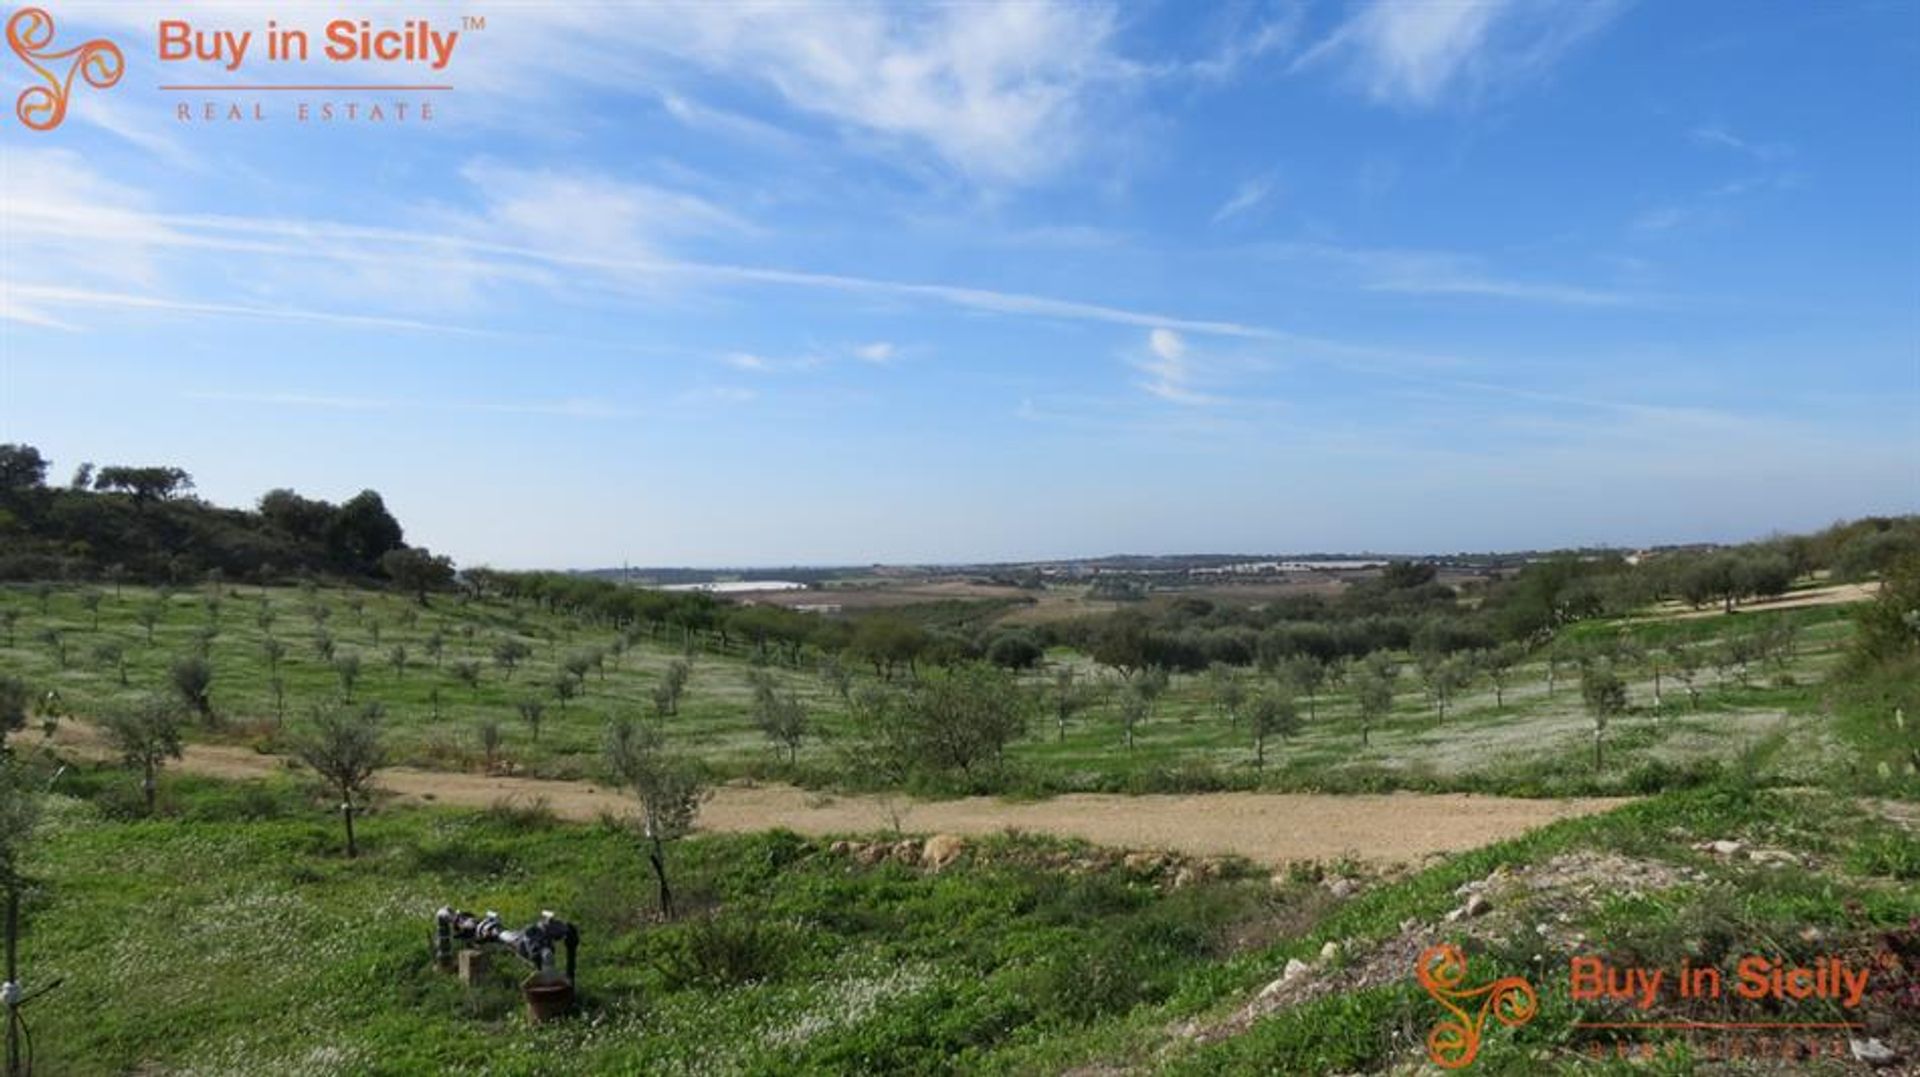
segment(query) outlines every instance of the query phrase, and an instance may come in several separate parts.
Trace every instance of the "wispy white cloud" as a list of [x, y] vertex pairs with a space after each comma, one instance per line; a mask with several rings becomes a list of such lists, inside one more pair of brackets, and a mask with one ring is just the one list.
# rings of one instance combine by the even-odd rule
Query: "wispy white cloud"
[[[169, 274], [173, 289], [193, 289], [190, 295], [164, 295], [156, 284], [144, 298], [128, 287], [93, 287], [94, 297], [67, 296], [70, 305], [164, 308], [180, 314], [326, 319], [339, 323], [480, 333], [472, 326], [407, 317], [351, 316], [232, 300], [231, 293], [250, 273], [289, 274], [302, 263], [330, 267], [328, 272], [311, 274], [309, 283], [363, 280], [369, 293], [397, 273], [472, 290], [472, 303], [460, 309], [484, 324], [490, 297], [537, 288], [570, 302], [645, 300], [668, 282], [681, 287], [771, 286], [890, 298], [1007, 316], [1052, 319], [1286, 344], [1293, 355], [1352, 368], [1443, 368], [1462, 364], [1458, 358], [1312, 336], [1265, 325], [949, 283], [902, 280], [681, 257], [668, 253], [668, 229], [730, 230], [744, 226], [728, 216], [715, 215], [671, 192], [596, 175], [520, 170], [489, 164], [465, 170], [478, 189], [479, 209], [454, 213], [439, 205], [422, 209], [433, 232], [323, 220], [155, 212], [135, 198], [109, 208], [119, 236], [139, 238], [128, 259], [178, 257], [211, 251], [252, 257], [221, 258], [219, 265], [234, 281], [185, 272]], [[50, 194], [46, 205], [0, 197], [0, 228], [10, 236], [26, 230], [64, 250], [74, 266], [85, 265], [101, 238], [100, 214]], [[681, 207], [692, 220], [661, 224], [658, 219]], [[16, 299], [17, 306], [45, 315], [44, 304]], [[582, 205], [598, 206], [608, 219], [582, 213]]]
[[442, 323], [288, 307], [274, 307], [165, 298], [158, 296], [0, 282], [0, 293], [10, 297], [8, 304], [0, 305], [0, 313], [11, 309], [15, 302], [24, 300], [24, 309], [30, 312], [46, 307], [94, 307], [182, 315], [206, 315], [330, 325], [351, 328], [484, 336], [493, 334], [488, 330]]
[[1186, 341], [1177, 331], [1163, 327], [1158, 327], [1149, 331], [1146, 343], [1146, 355], [1132, 360], [1133, 365], [1147, 376], [1137, 383], [1143, 390], [1165, 401], [1185, 405], [1204, 405], [1218, 402], [1216, 398], [1194, 388], [1195, 372], [1189, 358], [1189, 349]]
[[1251, 214], [1264, 207], [1276, 189], [1276, 179], [1272, 174], [1244, 179], [1225, 202], [1216, 210], [1211, 219], [1214, 224], [1218, 225], [1237, 217]]
[[1710, 123], [1697, 126], [1689, 132], [1690, 139], [1699, 146], [1729, 150], [1761, 162], [1776, 162], [1791, 156], [1792, 147], [1784, 143], [1754, 141], [1738, 136], [1723, 124]]
[[1105, 93], [1124, 90], [1140, 73], [1113, 51], [1116, 11], [1106, 3], [1059, 4], [996, 0], [980, 3], [902, 7], [864, 0], [818, 5], [666, 1], [630, 6], [616, 21], [623, 44], [636, 53], [661, 58], [670, 66], [690, 66], [768, 87], [793, 109], [856, 133], [921, 150], [970, 178], [990, 183], [1023, 183], [1042, 178], [1075, 156], [1087, 141], [1085, 126]]
[[1413, 107], [1433, 107], [1457, 92], [1471, 96], [1540, 76], [1573, 46], [1609, 22], [1623, 5], [1613, 0], [1372, 0], [1294, 62], [1294, 70], [1321, 64], [1335, 65], [1346, 79], [1375, 101]]
[[361, 412], [398, 411], [396, 410], [538, 415], [574, 418], [609, 418], [630, 417], [634, 412], [614, 406], [610, 401], [593, 398], [576, 398], [547, 402], [451, 401], [346, 396], [287, 392], [257, 393], [217, 390], [181, 392], [182, 399], [210, 402]]
[[871, 364], [885, 364], [894, 360], [898, 355], [898, 348], [893, 343], [886, 341], [877, 341], [857, 346], [854, 351], [855, 357]]
[[1652, 302], [1651, 298], [1604, 288], [1515, 278], [1492, 271], [1481, 257], [1450, 252], [1350, 247], [1315, 243], [1286, 243], [1261, 248], [1271, 255], [1283, 259], [1309, 261], [1345, 272], [1366, 290], [1416, 295], [1477, 297], [1574, 306], [1614, 306]]
[[1218, 44], [1212, 52], [1185, 65], [1184, 72], [1206, 82], [1226, 82], [1236, 77], [1248, 66], [1270, 55], [1291, 48], [1297, 41], [1304, 22], [1306, 4], [1284, 1], [1280, 3], [1244, 8], [1230, 13], [1223, 22]]
[[815, 355], [804, 355], [786, 358], [766, 356], [748, 352], [731, 352], [720, 357], [720, 362], [724, 365], [740, 371], [764, 374], [787, 373], [800, 373], [818, 369], [826, 362], [823, 357]]

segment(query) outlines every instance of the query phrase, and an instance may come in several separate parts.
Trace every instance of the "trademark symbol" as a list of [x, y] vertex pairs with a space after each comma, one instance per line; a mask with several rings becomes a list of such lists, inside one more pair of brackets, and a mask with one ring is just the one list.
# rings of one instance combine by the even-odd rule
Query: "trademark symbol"
[[466, 31], [481, 31], [486, 29], [486, 16], [470, 16], [462, 16], [461, 23], [462, 29]]

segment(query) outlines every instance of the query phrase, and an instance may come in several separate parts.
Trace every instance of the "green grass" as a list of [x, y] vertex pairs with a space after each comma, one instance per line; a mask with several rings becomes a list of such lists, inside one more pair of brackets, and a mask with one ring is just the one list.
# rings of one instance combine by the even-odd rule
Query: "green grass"
[[[964, 864], [939, 875], [896, 865], [859, 867], [789, 833], [693, 839], [672, 850], [686, 918], [667, 925], [653, 920], [651, 883], [633, 833], [621, 827], [554, 824], [536, 812], [405, 810], [377, 813], [364, 824], [366, 855], [353, 863], [338, 857], [338, 833], [322, 806], [293, 784], [241, 787], [188, 778], [169, 780], [165, 819], [125, 820], [124, 774], [83, 769], [62, 777], [52, 823], [31, 870], [45, 883], [31, 907], [25, 955], [32, 982], [66, 981], [31, 1013], [42, 1075], [117, 1072], [291, 1073], [551, 1072], [972, 1072], [1011, 1050], [1168, 999], [1187, 974], [1230, 953], [1235, 938], [1314, 895], [1310, 886], [1275, 892], [1262, 874], [1166, 892], [1112, 868], [1072, 875], [1036, 866], [1057, 844], [1013, 837], [976, 842]], [[514, 988], [521, 970], [499, 957], [492, 981], [471, 992], [432, 967], [426, 945], [432, 910], [443, 903], [498, 910], [518, 924], [551, 907], [583, 928], [580, 1013], [556, 1026], [528, 1029]]]
[[[23, 676], [40, 691], [55, 690], [72, 714], [98, 715], [132, 692], [168, 690], [168, 665], [204, 646], [215, 673], [212, 697], [221, 725], [193, 735], [279, 749], [281, 725], [345, 694], [337, 671], [314, 648], [321, 630], [334, 641], [335, 656], [358, 655], [362, 669], [353, 698], [384, 703], [396, 762], [468, 771], [483, 765], [477, 730], [484, 719], [499, 722], [507, 738], [501, 759], [515, 772], [552, 777], [597, 777], [601, 728], [612, 713], [650, 713], [650, 695], [668, 664], [686, 653], [670, 639], [643, 636], [586, 678], [582, 694], [562, 709], [548, 687], [568, 654], [614, 646], [615, 631], [523, 604], [438, 597], [428, 610], [382, 592], [228, 586], [214, 616], [204, 587], [171, 595], [149, 642], [138, 613], [156, 598], [148, 588], [54, 588], [45, 599], [27, 587], [0, 588], [0, 608], [16, 614], [11, 643], [0, 636], [0, 672]], [[1049, 654], [1049, 664], [1074, 666], [1099, 697], [1060, 734], [1048, 717], [1037, 716], [1002, 768], [960, 783], [924, 780], [919, 791], [1047, 794], [1071, 791], [1149, 792], [1255, 788], [1340, 791], [1403, 789], [1549, 795], [1634, 792], [1709, 781], [1755, 742], [1779, 734], [1791, 744], [1773, 757], [1770, 780], [1790, 784], [1847, 765], [1875, 739], [1826, 720], [1822, 679], [1850, 635], [1845, 610], [1828, 607], [1778, 613], [1799, 627], [1798, 653], [1783, 663], [1753, 670], [1746, 683], [1703, 669], [1697, 709], [1669, 676], [1657, 708], [1649, 669], [1628, 671], [1632, 711], [1613, 726], [1606, 770], [1592, 770], [1589, 726], [1569, 671], [1549, 697], [1542, 661], [1516, 668], [1499, 706], [1484, 680], [1459, 696], [1442, 721], [1408, 670], [1393, 712], [1361, 746], [1354, 703], [1338, 688], [1313, 700], [1313, 720], [1291, 741], [1270, 743], [1268, 767], [1256, 770], [1250, 736], [1210, 705], [1207, 677], [1177, 676], [1128, 751], [1117, 715], [1119, 679], [1069, 650]], [[778, 779], [813, 786], [858, 786], [866, 769], [850, 763], [845, 707], [814, 672], [812, 655], [797, 669], [759, 658], [737, 639], [725, 655], [701, 648], [681, 713], [662, 722], [667, 739], [704, 759], [720, 776]], [[790, 767], [753, 725], [750, 678], [762, 671], [805, 700], [818, 730]], [[1703, 642], [1750, 629], [1760, 617], [1739, 615], [1682, 622], [1578, 625], [1572, 634], [1597, 639], [1623, 631], [1646, 644], [1675, 637]], [[534, 654], [510, 675], [492, 662], [494, 644], [509, 637], [529, 644]], [[539, 738], [516, 715], [517, 702], [542, 698], [548, 714]], [[269, 633], [285, 646], [278, 702], [263, 645]], [[470, 689], [452, 674], [462, 660], [481, 663], [481, 682]], [[124, 654], [127, 685], [100, 657], [103, 645]], [[41, 634], [59, 631], [68, 653], [64, 667]], [[428, 639], [437, 632], [445, 644], [438, 662], [428, 655]], [[99, 594], [98, 625], [81, 597]], [[389, 662], [396, 644], [408, 652], [404, 667]]]
[[[367, 855], [349, 863], [323, 801], [289, 779], [247, 786], [171, 776], [158, 820], [137, 819], [129, 775], [85, 765], [60, 777], [50, 824], [29, 866], [42, 885], [30, 903], [24, 955], [30, 983], [66, 982], [30, 1012], [43, 1075], [130, 1072], [377, 1074], [459, 1070], [501, 1073], [1030, 1073], [1117, 1062], [1165, 1073], [1250, 1074], [1376, 1070], [1412, 1059], [1435, 1013], [1408, 976], [1274, 1014], [1224, 1042], [1199, 1048], [1170, 1030], [1232, 1013], [1292, 957], [1310, 958], [1329, 940], [1358, 955], [1412, 921], [1438, 925], [1462, 882], [1576, 851], [1603, 851], [1702, 870], [1704, 882], [1651, 896], [1595, 895], [1576, 921], [1618, 957], [1670, 964], [1708, 938], [1733, 947], [1796, 939], [1807, 926], [1823, 928], [1830, 948], [1920, 915], [1909, 834], [1827, 793], [1762, 791], [1728, 785], [1665, 795], [1449, 859], [1343, 903], [1330, 903], [1307, 871], [1276, 887], [1260, 874], [1160, 890], [1113, 866], [1075, 875], [1053, 866], [1060, 843], [1012, 836], [983, 841], [941, 875], [896, 865], [861, 867], [791, 833], [693, 838], [671, 851], [688, 916], [673, 924], [654, 919], [650, 881], [631, 832], [618, 826], [561, 824], [533, 808], [462, 813], [425, 807], [375, 812], [361, 827]], [[430, 911], [444, 903], [499, 910], [515, 922], [552, 907], [583, 927], [580, 1013], [554, 1025], [529, 1028], [520, 1016], [513, 963], [501, 958], [490, 981], [471, 991], [432, 967], [426, 946]], [[1475, 978], [1525, 972], [1541, 990], [1543, 1014], [1524, 1029], [1490, 1034], [1481, 1065], [1490, 1073], [1593, 1071], [1581, 1058], [1593, 1040], [1568, 1026], [1606, 1011], [1571, 1001], [1549, 972], [1565, 959], [1525, 938], [1471, 952]], [[1722, 837], [1819, 858], [1819, 871], [1769, 871], [1698, 854], [1693, 843]]]

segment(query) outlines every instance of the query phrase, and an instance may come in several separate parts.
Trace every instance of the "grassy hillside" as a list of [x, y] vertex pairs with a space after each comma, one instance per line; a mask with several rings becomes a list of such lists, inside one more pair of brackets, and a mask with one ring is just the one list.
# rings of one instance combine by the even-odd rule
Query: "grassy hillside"
[[[171, 781], [160, 820], [125, 820], [124, 775], [82, 767], [59, 779], [49, 830], [28, 866], [44, 884], [30, 908], [25, 960], [33, 982], [67, 981], [30, 1011], [41, 1073], [394, 1074], [454, 1069], [500, 1073], [933, 1073], [1140, 1072], [1243, 1074], [1371, 1071], [1419, 1058], [1418, 1036], [1439, 1016], [1410, 977], [1409, 950], [1434, 937], [1466, 942], [1477, 982], [1502, 972], [1530, 975], [1541, 990], [1543, 1014], [1518, 1032], [1491, 1032], [1480, 1072], [1595, 1072], [1580, 1061], [1613, 1034], [1572, 1030], [1572, 1021], [1617, 1017], [1619, 1008], [1567, 1000], [1564, 959], [1600, 938], [1619, 960], [1721, 962], [1762, 943], [1800, 959], [1833, 952], [1864, 961], [1885, 931], [1920, 915], [1920, 856], [1911, 830], [1840, 797], [1719, 787], [1657, 799], [1534, 834], [1337, 897], [1332, 865], [1302, 865], [1273, 879], [1224, 863], [1187, 886], [1114, 853], [1014, 836], [973, 843], [943, 872], [891, 860], [873, 865], [788, 834], [694, 838], [673, 852], [693, 914], [671, 925], [655, 921], [636, 841], [623, 827], [561, 825], [524, 806], [472, 814], [419, 808], [374, 813], [363, 828], [367, 856], [343, 861], [323, 802], [292, 782], [233, 787], [191, 778]], [[499, 910], [516, 923], [552, 907], [583, 927], [580, 1013], [557, 1024], [530, 1029], [519, 1015], [515, 969], [501, 958], [490, 981], [472, 991], [432, 967], [427, 945], [430, 912], [443, 903]], [[1894, 1026], [1891, 993], [1863, 1011], [1878, 1037], [1912, 1051], [1914, 1025]], [[1494, 911], [1469, 923], [1447, 923], [1462, 886], [1486, 879]], [[1284, 990], [1261, 991], [1293, 958], [1311, 967]], [[1809, 1002], [1774, 1015], [1823, 1020], [1833, 1008]], [[1695, 845], [1731, 840], [1754, 852], [1722, 857]], [[1699, 1006], [1657, 1015], [1701, 1019], [1716, 1012]], [[1662, 1072], [1692, 1072], [1684, 1058]]]
[[[0, 590], [0, 672], [20, 677], [75, 715], [96, 715], [143, 691], [170, 692], [169, 667], [185, 655], [204, 654], [214, 673], [211, 697], [217, 721], [194, 736], [275, 747], [285, 722], [299, 722], [311, 706], [348, 698], [339, 667], [358, 663], [350, 698], [384, 704], [396, 761], [463, 771], [484, 767], [479, 727], [495, 721], [505, 737], [496, 765], [518, 772], [561, 777], [597, 775], [601, 727], [615, 713], [651, 714], [651, 695], [671, 662], [686, 659], [694, 670], [679, 712], [658, 722], [668, 739], [700, 756], [721, 775], [778, 777], [812, 785], [860, 784], [865, 774], [848, 759], [846, 703], [804, 653], [797, 668], [736, 640], [731, 651], [689, 650], [644, 633], [625, 635], [526, 603], [442, 597], [426, 608], [380, 590], [219, 586], [180, 592], [41, 585]], [[1786, 783], [1847, 764], [1854, 749], [1831, 720], [1819, 683], [1852, 631], [1845, 607], [1811, 608], [1670, 622], [1590, 622], [1576, 627], [1572, 640], [1620, 639], [1655, 657], [1625, 668], [1630, 711], [1609, 726], [1604, 770], [1593, 770], [1591, 727], [1570, 662], [1560, 661], [1550, 694], [1545, 651], [1512, 668], [1499, 694], [1483, 675], [1453, 697], [1442, 720], [1407, 659], [1392, 714], [1371, 729], [1364, 747], [1351, 687], [1337, 684], [1299, 701], [1305, 723], [1295, 736], [1269, 742], [1267, 766], [1258, 769], [1248, 725], [1222, 711], [1208, 675], [1175, 675], [1128, 747], [1120, 716], [1121, 677], [1071, 650], [1057, 648], [1026, 681], [1043, 696], [1060, 666], [1072, 667], [1087, 704], [1061, 729], [1041, 705], [1002, 770], [969, 779], [974, 788], [1029, 792], [1232, 788], [1485, 790], [1525, 794], [1636, 791], [1703, 782], [1733, 763]], [[803, 700], [816, 729], [789, 766], [754, 724], [750, 702], [753, 676], [764, 675]], [[1664, 666], [1656, 707], [1653, 666], [1662, 645], [1678, 641], [1699, 656], [1694, 699]], [[1766, 658], [1726, 659], [1731, 642], [1787, 629], [1792, 642]], [[551, 685], [571, 657], [598, 656], [573, 699], [561, 702]], [[529, 655], [510, 670], [493, 657], [508, 639], [524, 644]], [[546, 711], [537, 737], [517, 711], [524, 700], [538, 700]], [[459, 675], [463, 663], [478, 673], [471, 686]], [[1249, 692], [1271, 682], [1248, 672]], [[873, 675], [853, 669], [855, 685]]]

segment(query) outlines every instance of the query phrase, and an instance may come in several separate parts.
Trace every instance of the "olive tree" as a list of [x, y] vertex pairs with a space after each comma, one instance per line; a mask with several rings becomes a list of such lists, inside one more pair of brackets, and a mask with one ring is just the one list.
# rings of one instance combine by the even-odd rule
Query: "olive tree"
[[1521, 661], [1521, 653], [1518, 647], [1512, 644], [1504, 644], [1481, 653], [1479, 660], [1480, 668], [1484, 671], [1495, 693], [1497, 707], [1504, 707], [1504, 692], [1513, 670]]
[[1286, 741], [1300, 730], [1300, 717], [1297, 705], [1292, 698], [1283, 694], [1265, 692], [1256, 697], [1250, 706], [1249, 715], [1254, 742], [1256, 768], [1264, 769], [1267, 739], [1276, 736]]
[[529, 728], [534, 741], [539, 742], [545, 714], [545, 703], [538, 698], [528, 697], [521, 700], [515, 705], [519, 715]]
[[666, 856], [667, 846], [693, 831], [701, 805], [709, 794], [708, 782], [696, 763], [666, 752], [657, 733], [623, 715], [608, 724], [604, 750], [611, 771], [632, 791], [640, 807], [639, 826], [656, 879], [659, 905], [664, 918], [672, 919], [674, 912]]
[[692, 664], [684, 659], [674, 659], [668, 664], [657, 686], [657, 698], [663, 714], [668, 716], [677, 715], [679, 704], [684, 695], [692, 675]]
[[381, 737], [382, 708], [376, 702], [357, 709], [341, 706], [315, 709], [307, 729], [295, 741], [295, 756], [316, 772], [339, 797], [348, 858], [357, 857], [354, 817], [357, 799], [363, 799], [369, 790], [372, 778], [385, 761]]
[[489, 717], [481, 719], [477, 727], [477, 737], [483, 753], [486, 770], [489, 774], [495, 770], [503, 740], [502, 730], [499, 722]]
[[353, 701], [354, 690], [362, 670], [361, 660], [357, 653], [349, 652], [334, 659], [333, 667], [341, 686], [343, 701], [349, 703]]
[[805, 706], [793, 692], [778, 693], [771, 678], [763, 675], [755, 678], [754, 689], [753, 714], [756, 724], [767, 738], [786, 753], [789, 765], [796, 763], [798, 749], [811, 730], [811, 722]]
[[1603, 740], [1610, 720], [1626, 712], [1628, 703], [1626, 686], [1609, 663], [1593, 662], [1583, 669], [1581, 676], [1582, 699], [1592, 723], [1594, 766], [1596, 771], [1603, 769]]
[[1075, 670], [1070, 666], [1062, 665], [1056, 670], [1047, 695], [1047, 705], [1055, 722], [1058, 740], [1064, 741], [1069, 723], [1075, 715], [1089, 703], [1089, 692], [1077, 682]]
[[1211, 665], [1208, 672], [1208, 688], [1210, 700], [1221, 715], [1228, 719], [1230, 727], [1237, 727], [1241, 711], [1247, 700], [1246, 684], [1238, 671], [1224, 663], [1216, 662]]
[[1118, 703], [1119, 714], [1123, 728], [1125, 746], [1130, 751], [1135, 747], [1137, 727], [1145, 721], [1150, 713], [1151, 705], [1148, 694], [1140, 690], [1141, 685], [1133, 685], [1122, 691]]
[[198, 714], [204, 722], [210, 725], [214, 722], [210, 693], [214, 677], [213, 666], [202, 656], [188, 656], [177, 660], [172, 664], [169, 671], [171, 684], [184, 703]]
[[1382, 720], [1391, 712], [1398, 673], [1394, 666], [1385, 662], [1370, 662], [1359, 671], [1354, 684], [1363, 747], [1370, 746], [1370, 732], [1373, 725]]
[[158, 599], [140, 604], [140, 608], [133, 611], [131, 616], [140, 623], [140, 628], [146, 629], [146, 645], [151, 648], [154, 643], [154, 628], [167, 613], [167, 603]]
[[181, 712], [172, 700], [160, 696], [148, 695], [125, 707], [110, 712], [105, 716], [104, 731], [126, 765], [139, 771], [142, 777], [142, 788], [147, 814], [152, 815], [156, 808], [158, 778], [168, 759], [181, 760], [183, 753]]
[[532, 648], [520, 639], [510, 637], [499, 640], [494, 646], [493, 655], [495, 665], [503, 671], [505, 678], [510, 681], [515, 670], [522, 661], [531, 656]]
[[916, 770], [968, 776], [1002, 761], [1005, 747], [1024, 732], [1031, 699], [1009, 673], [978, 662], [927, 675], [903, 690], [875, 693], [854, 708], [861, 750], [874, 768], [901, 773]]
[[127, 687], [128, 681], [124, 649], [117, 641], [106, 640], [94, 645], [93, 656], [96, 665], [103, 669], [115, 670], [120, 686]]
[[1310, 654], [1300, 654], [1286, 661], [1280, 671], [1283, 682], [1306, 698], [1308, 721], [1316, 719], [1316, 697], [1325, 686], [1329, 677], [1329, 669], [1324, 662]]

